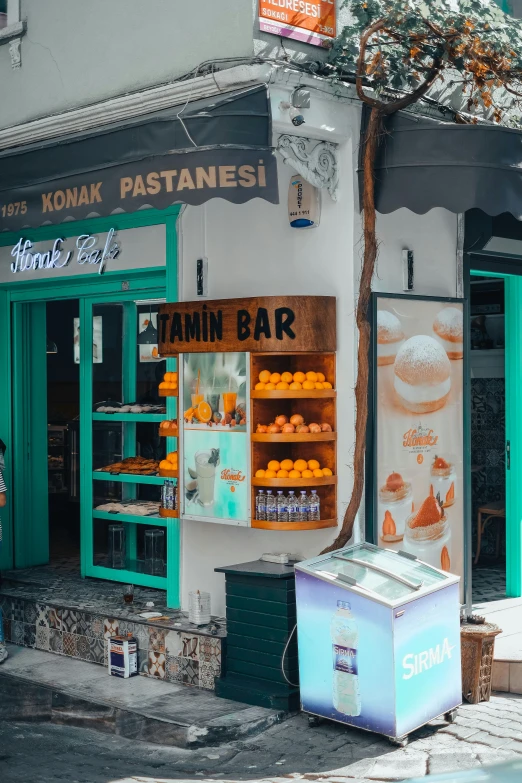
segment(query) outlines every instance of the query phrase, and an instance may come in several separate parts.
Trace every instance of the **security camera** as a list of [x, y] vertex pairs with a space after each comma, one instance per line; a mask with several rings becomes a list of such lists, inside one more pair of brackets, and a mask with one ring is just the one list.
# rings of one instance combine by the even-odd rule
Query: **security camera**
[[300, 110], [292, 106], [289, 110], [289, 116], [293, 125], [296, 126], [300, 126], [305, 123], [305, 119], [303, 115]]

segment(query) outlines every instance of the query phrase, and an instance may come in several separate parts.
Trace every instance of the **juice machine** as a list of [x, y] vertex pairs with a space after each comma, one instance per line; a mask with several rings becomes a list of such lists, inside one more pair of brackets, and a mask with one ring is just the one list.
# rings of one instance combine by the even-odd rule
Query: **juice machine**
[[295, 567], [301, 704], [313, 724], [319, 718], [325, 718], [384, 735], [401, 747], [407, 743], [408, 734], [442, 714], [451, 723], [461, 702], [460, 612], [459, 577], [436, 569], [417, 560], [413, 555], [382, 549], [369, 544], [360, 544], [297, 563]]

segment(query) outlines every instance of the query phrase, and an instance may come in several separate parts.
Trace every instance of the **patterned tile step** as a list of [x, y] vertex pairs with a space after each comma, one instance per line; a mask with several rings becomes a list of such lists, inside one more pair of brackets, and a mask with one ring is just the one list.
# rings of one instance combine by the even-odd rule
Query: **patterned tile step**
[[[107, 647], [109, 637], [120, 634], [134, 636], [138, 641], [140, 674], [162, 680], [213, 690], [215, 677], [220, 676], [222, 667], [222, 648], [226, 631], [225, 618], [213, 618], [215, 635], [211, 626], [199, 627], [189, 624], [187, 613], [166, 609], [164, 592], [136, 588], [134, 604], [129, 607], [123, 603], [121, 585], [90, 579], [83, 580], [73, 574], [65, 572], [51, 574], [47, 567], [42, 567], [43, 575], [53, 579], [52, 587], [26, 579], [23, 572], [10, 572], [0, 591], [0, 605], [3, 615], [6, 640], [19, 645], [103, 665], [107, 663]], [[161, 612], [167, 619], [150, 621], [140, 617], [139, 613], [145, 611], [147, 600], [154, 600], [154, 610]], [[17, 573], [22, 573], [24, 581], [16, 581]], [[33, 569], [27, 569], [30, 576]]]
[[215, 746], [256, 734], [285, 719], [289, 714], [269, 709], [254, 707], [220, 698], [205, 690], [186, 689], [182, 685], [136, 677], [125, 680], [109, 676], [107, 672], [84, 661], [63, 658], [59, 659], [47, 652], [8, 645], [10, 656], [0, 669], [0, 698], [3, 719], [15, 721], [27, 719], [92, 728], [104, 732], [153, 743], [188, 748]]

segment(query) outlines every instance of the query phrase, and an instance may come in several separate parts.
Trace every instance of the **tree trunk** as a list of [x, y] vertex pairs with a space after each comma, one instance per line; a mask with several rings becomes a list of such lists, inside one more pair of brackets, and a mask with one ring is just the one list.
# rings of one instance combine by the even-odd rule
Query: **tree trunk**
[[371, 288], [377, 254], [375, 199], [374, 184], [374, 168], [383, 113], [380, 107], [372, 107], [365, 140], [363, 164], [363, 183], [364, 252], [356, 316], [356, 321], [359, 333], [358, 352], [358, 370], [355, 391], [356, 414], [355, 431], [355, 444], [353, 466], [354, 474], [352, 495], [344, 516], [342, 527], [336, 540], [320, 554], [344, 547], [352, 536], [356, 516], [360, 506], [364, 488], [366, 429], [368, 414], [369, 351], [370, 343], [370, 325], [368, 321], [368, 309], [371, 293]]

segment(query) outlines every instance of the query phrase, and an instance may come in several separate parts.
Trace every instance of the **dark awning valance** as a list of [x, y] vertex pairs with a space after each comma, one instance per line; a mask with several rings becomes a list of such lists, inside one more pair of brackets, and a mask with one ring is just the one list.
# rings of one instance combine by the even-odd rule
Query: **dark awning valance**
[[379, 152], [376, 170], [376, 207], [379, 212], [388, 213], [403, 207], [422, 215], [435, 207], [442, 207], [455, 213], [462, 213], [477, 207], [492, 216], [508, 212], [522, 220], [522, 132], [500, 126], [466, 125], [438, 121], [433, 119], [401, 113], [389, 118]]
[[0, 152], [0, 230], [12, 230], [98, 215], [109, 215], [115, 211], [132, 212], [147, 206], [162, 209], [175, 203], [200, 204], [216, 196], [235, 203], [243, 203], [257, 196], [277, 204], [278, 196], [276, 159], [272, 147], [271, 111], [267, 88], [263, 85], [201, 100], [92, 132], [58, 139]]

